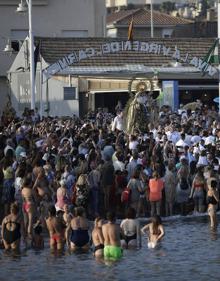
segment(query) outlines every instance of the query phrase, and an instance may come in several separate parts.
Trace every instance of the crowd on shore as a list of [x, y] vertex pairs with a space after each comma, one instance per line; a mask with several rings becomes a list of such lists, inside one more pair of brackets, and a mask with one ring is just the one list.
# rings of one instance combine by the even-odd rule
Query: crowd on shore
[[[168, 106], [163, 106], [160, 110], [158, 122], [148, 126], [146, 133], [135, 130], [131, 136], [124, 132], [123, 111], [117, 108], [116, 116], [100, 109], [96, 112], [89, 112], [86, 117], [81, 119], [75, 116], [63, 118], [53, 117], [44, 117], [41, 121], [37, 110], [26, 109], [21, 119], [15, 116], [8, 118], [2, 117], [0, 131], [0, 217], [2, 221], [2, 236], [5, 248], [10, 246], [17, 247], [22, 233], [25, 238], [30, 240], [33, 247], [43, 247], [42, 229], [49, 229], [51, 249], [56, 245], [62, 248], [64, 240], [69, 247], [87, 247], [89, 242], [89, 226], [87, 218], [96, 222], [91, 236], [98, 256], [103, 249], [106, 257], [121, 255], [121, 245], [141, 245], [140, 227], [137, 217], [152, 217], [152, 223], [143, 228], [142, 232], [149, 230], [149, 247], [154, 247], [156, 241], [161, 239], [164, 233], [160, 219], [160, 215], [167, 216], [178, 214], [185, 215], [191, 212], [209, 212], [211, 227], [215, 228], [217, 224], [216, 212], [219, 206], [220, 138], [220, 120], [216, 109], [200, 103], [195, 109], [181, 109], [177, 112], [172, 112]], [[123, 219], [120, 227], [115, 224], [115, 217]], [[103, 224], [102, 218], [106, 218], [108, 222]]]

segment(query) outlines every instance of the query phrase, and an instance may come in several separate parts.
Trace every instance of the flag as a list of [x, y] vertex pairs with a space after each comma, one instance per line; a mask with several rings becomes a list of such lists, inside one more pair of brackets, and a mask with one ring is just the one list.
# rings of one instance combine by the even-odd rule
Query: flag
[[203, 70], [203, 74], [207, 69], [210, 63], [211, 64], [218, 64], [219, 62], [218, 51], [219, 39], [216, 39], [215, 41], [208, 51], [208, 52], [205, 57], [204, 56], [203, 62], [206, 62], [206, 65], [203, 67], [202, 72]]
[[128, 30], [128, 40], [131, 41], [133, 40], [133, 27], [134, 23], [132, 22], [134, 22], [133, 17], [133, 15], [129, 25]]

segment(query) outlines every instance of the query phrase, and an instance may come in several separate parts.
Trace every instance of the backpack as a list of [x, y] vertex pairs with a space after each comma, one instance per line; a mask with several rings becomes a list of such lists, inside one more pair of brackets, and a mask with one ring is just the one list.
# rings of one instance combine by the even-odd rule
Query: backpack
[[187, 190], [189, 187], [188, 182], [185, 178], [181, 178], [180, 183], [180, 189], [185, 190]]
[[131, 190], [127, 187], [122, 191], [121, 198], [121, 202], [124, 203], [128, 203], [130, 198]]

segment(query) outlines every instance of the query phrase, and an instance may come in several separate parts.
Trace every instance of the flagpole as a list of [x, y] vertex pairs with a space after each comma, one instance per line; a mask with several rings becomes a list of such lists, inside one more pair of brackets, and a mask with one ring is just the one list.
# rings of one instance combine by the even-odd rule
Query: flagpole
[[[220, 0], [218, 0], [218, 4], [217, 9], [218, 15], [217, 19], [218, 17], [218, 52], [219, 50], [220, 31]], [[218, 63], [218, 80], [219, 88], [218, 86], [219, 90], [219, 116], [220, 114], [220, 63]]]
[[151, 38], [155, 37], [154, 36], [154, 32], [153, 21], [153, 0], [151, 0], [150, 4], [151, 12]]

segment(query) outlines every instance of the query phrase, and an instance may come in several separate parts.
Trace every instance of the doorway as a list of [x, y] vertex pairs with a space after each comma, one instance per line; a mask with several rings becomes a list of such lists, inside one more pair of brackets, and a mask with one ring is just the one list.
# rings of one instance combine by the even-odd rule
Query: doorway
[[124, 108], [129, 98], [129, 93], [127, 92], [101, 92], [99, 93], [95, 93], [95, 109], [102, 108], [108, 108], [108, 111], [112, 113], [115, 113], [115, 108], [119, 100], [121, 101], [122, 105], [123, 109]]

